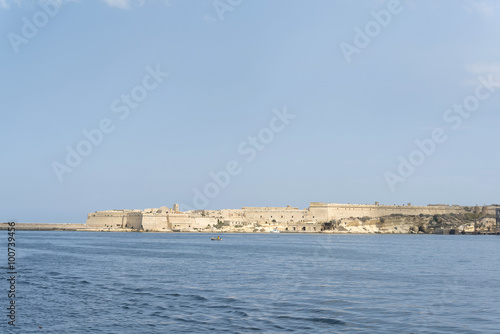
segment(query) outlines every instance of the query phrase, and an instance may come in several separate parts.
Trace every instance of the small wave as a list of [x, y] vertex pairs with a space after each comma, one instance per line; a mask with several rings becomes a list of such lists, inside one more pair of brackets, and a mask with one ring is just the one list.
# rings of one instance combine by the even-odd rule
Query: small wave
[[[207, 301], [208, 299], [202, 296], [195, 294], [190, 294], [184, 295], [186, 294], [171, 293], [168, 293], [164, 294], [156, 294], [153, 296], [162, 298], [169, 297], [174, 297], [176, 298], [181, 297], [188, 298], [192, 298], [199, 301]], [[152, 295], [154, 294], [148, 293], [135, 293], [136, 295], [141, 294], [147, 294]]]
[[149, 292], [134, 292], [133, 295], [149, 296], [154, 296], [154, 294]]
[[151, 316], [157, 317], [165, 319], [170, 319], [170, 317], [160, 312], [156, 311], [152, 313], [149, 315]]
[[346, 325], [346, 323], [342, 321], [337, 319], [323, 318], [313, 318], [309, 319], [306, 319], [314, 322], [327, 323], [325, 324], [338, 325]]
[[231, 314], [235, 314], [242, 317], [246, 317], [250, 316], [245, 312], [240, 310], [228, 310], [224, 313]]
[[204, 297], [199, 295], [188, 295], [188, 297], [194, 298], [196, 300], [203, 301], [207, 301], [207, 298]]
[[245, 328], [246, 330], [255, 331], [263, 331], [263, 329], [255, 327], [248, 327], [250, 328]]
[[185, 322], [190, 324], [205, 325], [209, 323], [205, 321], [200, 321], [193, 319], [189, 319], [181, 317], [177, 317], [175, 318], [168, 318], [178, 321]]
[[337, 319], [329, 318], [302, 318], [298, 317], [282, 316], [278, 316], [278, 318], [282, 319], [286, 319], [300, 321], [308, 321], [318, 323], [323, 323], [333, 325], [345, 325], [347, 324], [343, 321]]
[[[180, 297], [181, 295], [177, 293], [166, 293], [168, 294], [164, 294], [164, 296], [175, 297]], [[161, 294], [160, 297], [162, 297]]]

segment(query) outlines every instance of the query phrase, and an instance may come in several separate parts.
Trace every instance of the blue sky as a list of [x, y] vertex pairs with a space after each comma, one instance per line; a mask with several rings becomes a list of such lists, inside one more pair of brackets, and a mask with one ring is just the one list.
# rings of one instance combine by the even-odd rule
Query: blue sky
[[[110, 209], [141, 209], [181, 203], [181, 210], [235, 208], [246, 206], [308, 206], [310, 201], [344, 203], [419, 204], [440, 203], [470, 205], [499, 203], [500, 155], [496, 154], [499, 139], [500, 81], [500, 4], [496, 1], [301, 1], [285, 0], [263, 1], [194, 0], [146, 1], [106, 0], [64, 2], [56, 9], [45, 2], [0, 0], [0, 87], [2, 128], [0, 214], [1, 221], [83, 223], [88, 212]], [[92, 150], [73, 168], [66, 163], [68, 149], [88, 148]], [[91, 144], [82, 132], [96, 130], [103, 120], [113, 129]], [[209, 173], [224, 174], [229, 162], [238, 163], [238, 172], [216, 183]], [[441, 129], [446, 140], [429, 144], [427, 154], [415, 141], [429, 143], [436, 129]], [[472, 103], [466, 117], [449, 110], [455, 104]], [[121, 99], [134, 93], [138, 100], [133, 109]], [[355, 44], [358, 30], [369, 39], [369, 45]], [[379, 23], [374, 17], [389, 13], [391, 22]], [[345, 56], [345, 45], [355, 48], [358, 52]], [[274, 118], [285, 113], [293, 116], [285, 122]], [[196, 189], [206, 198], [196, 204]], [[269, 130], [272, 123], [279, 124], [280, 131]], [[261, 142], [252, 147], [249, 135]], [[473, 98], [478, 88], [484, 99]], [[162, 73], [156, 82], [151, 73]]]

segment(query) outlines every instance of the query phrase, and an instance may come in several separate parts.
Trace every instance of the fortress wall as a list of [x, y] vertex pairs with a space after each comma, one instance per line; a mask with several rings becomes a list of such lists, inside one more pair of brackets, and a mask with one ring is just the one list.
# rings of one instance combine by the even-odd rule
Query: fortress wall
[[184, 223], [190, 223], [191, 221], [191, 216], [187, 214], [170, 214], [169, 216], [169, 220], [171, 224], [177, 223], [175, 224]]
[[299, 210], [299, 208], [288, 206], [286, 207], [243, 207], [242, 210], [249, 211], [294, 211]]
[[274, 220], [279, 223], [292, 222], [297, 222], [310, 219], [309, 212], [308, 210], [299, 210], [298, 208], [290, 207], [245, 207], [241, 209], [208, 210], [204, 211], [205, 216], [208, 217], [225, 221], [236, 224], [243, 224], [251, 222], [265, 223], [266, 222], [270, 223]]
[[336, 219], [355, 217], [377, 217], [390, 216], [391, 214], [412, 215], [417, 215], [421, 214], [428, 215], [458, 213], [462, 213], [466, 212], [464, 208], [459, 206], [448, 206], [444, 205], [428, 206], [403, 206], [369, 205], [337, 204], [311, 203], [310, 210], [314, 220], [321, 222], [325, 222]]
[[126, 213], [126, 211], [120, 210], [115, 210], [111, 211], [101, 211], [88, 214], [86, 225], [92, 228], [121, 228], [124, 224]]
[[96, 229], [106, 229], [127, 228], [131, 228], [140, 229], [142, 222], [142, 214], [140, 211], [130, 210], [111, 210], [107, 211], [100, 211], [88, 214], [86, 225], [87, 227]]
[[302, 221], [308, 218], [308, 210], [300, 210], [297, 208], [287, 208], [242, 208], [246, 221], [263, 223], [266, 222], [270, 223], [275, 219], [277, 223], [296, 222]]
[[314, 220], [320, 222], [327, 222], [331, 220], [334, 215], [330, 208], [326, 204], [320, 203], [311, 203], [309, 209], [309, 218], [310, 220]]
[[196, 215], [196, 216], [184, 214], [170, 214], [169, 217], [171, 229], [176, 230], [184, 230], [201, 229], [205, 229], [209, 225], [213, 226], [217, 224], [217, 218], [209, 217], [204, 217]]
[[287, 224], [284, 228], [280, 228], [279, 230], [283, 230], [287, 232], [308, 233], [321, 232], [322, 228], [321, 224], [307, 223], [290, 223], [292, 224]]
[[170, 230], [170, 227], [168, 219], [167, 214], [149, 213], [145, 213], [144, 215], [143, 213], [142, 224], [142, 229], [149, 231], [161, 231]]
[[203, 217], [191, 217], [186, 220], [185, 219], [177, 221], [171, 223], [171, 226], [173, 230], [186, 230], [201, 229], [205, 229], [209, 225], [213, 226], [217, 224], [217, 219], [215, 218]]
[[124, 227], [138, 230], [142, 229], [142, 221], [143, 217], [142, 213], [138, 212], [130, 212], [126, 214]]

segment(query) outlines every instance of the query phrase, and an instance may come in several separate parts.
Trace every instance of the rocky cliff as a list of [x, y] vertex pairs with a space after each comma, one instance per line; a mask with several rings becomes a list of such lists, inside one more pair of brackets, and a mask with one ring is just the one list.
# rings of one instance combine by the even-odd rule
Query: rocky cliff
[[325, 231], [330, 231], [334, 233], [425, 233], [448, 234], [471, 233], [479, 232], [482, 233], [489, 233], [495, 231], [495, 217], [488, 215], [470, 213], [472, 214], [458, 214], [428, 215], [409, 216], [403, 215], [393, 215], [377, 218], [364, 217], [362, 218], [345, 218], [325, 224]]

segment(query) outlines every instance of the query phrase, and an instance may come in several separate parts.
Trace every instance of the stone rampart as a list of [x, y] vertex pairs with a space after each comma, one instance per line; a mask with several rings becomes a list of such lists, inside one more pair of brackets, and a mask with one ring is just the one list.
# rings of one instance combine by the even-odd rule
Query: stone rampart
[[142, 229], [145, 231], [170, 231], [171, 227], [169, 223], [168, 215], [165, 213], [143, 213], [142, 218]]
[[99, 211], [92, 213], [88, 214], [86, 226], [90, 228], [97, 229], [141, 229], [142, 223], [142, 212], [137, 210], [109, 210], [107, 211]]
[[344, 218], [369, 217], [375, 218], [394, 215], [411, 215], [411, 216], [423, 214], [424, 215], [449, 214], [454, 213], [458, 214], [474, 211], [473, 207], [469, 207], [442, 205], [414, 206], [410, 205], [375, 205], [361, 204], [311, 203], [309, 210], [313, 219], [319, 222], [327, 222], [332, 220]]

